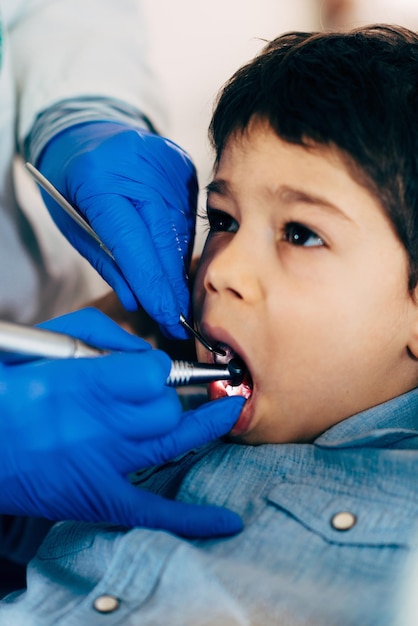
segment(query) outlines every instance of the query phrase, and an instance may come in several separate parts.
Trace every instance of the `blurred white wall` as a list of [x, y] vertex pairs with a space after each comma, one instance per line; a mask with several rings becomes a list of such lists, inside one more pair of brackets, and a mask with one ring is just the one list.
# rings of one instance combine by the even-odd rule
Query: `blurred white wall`
[[402, 25], [410, 28], [414, 30], [418, 30], [418, 4], [417, 0], [312, 0], [321, 6], [321, 20], [325, 26], [333, 28], [339, 28], [348, 29], [367, 24], [381, 22]]
[[[199, 0], [144, 0], [150, 31], [153, 66], [160, 79], [169, 111], [168, 136], [188, 151], [196, 163], [201, 189], [209, 182], [212, 160], [207, 139], [207, 129], [217, 91], [238, 67], [254, 56], [263, 45], [262, 39], [271, 39], [288, 30], [311, 30], [319, 28], [319, 7], [316, 0], [213, 0], [206, 2]], [[198, 236], [196, 248], [199, 252], [202, 236]], [[204, 194], [201, 192], [199, 205], [204, 206]]]

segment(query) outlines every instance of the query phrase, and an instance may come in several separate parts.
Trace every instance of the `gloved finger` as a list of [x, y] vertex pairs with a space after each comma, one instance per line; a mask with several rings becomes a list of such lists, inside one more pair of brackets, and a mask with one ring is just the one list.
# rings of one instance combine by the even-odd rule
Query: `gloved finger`
[[[168, 210], [158, 195], [138, 202], [140, 208], [135, 208], [131, 202], [122, 196], [108, 195], [91, 198], [87, 212], [96, 214], [91, 226], [106, 245], [112, 246], [112, 252], [121, 271], [131, 290], [147, 312], [164, 328], [173, 336], [184, 339], [187, 335], [179, 323], [180, 312], [188, 316], [190, 308], [190, 298], [185, 267], [181, 256], [179, 243]], [[119, 234], [112, 242], [106, 240], [110, 232]], [[149, 211], [155, 215], [151, 221], [148, 216]], [[143, 221], [145, 212], [148, 222]], [[100, 217], [96, 215], [100, 206]], [[144, 189], [144, 194], [150, 193]]]
[[117, 450], [118, 463], [121, 464], [121, 459], [125, 458], [125, 463], [119, 467], [128, 473], [134, 468], [138, 468], [141, 463], [139, 455], [143, 445], [152, 445], [154, 441], [176, 428], [181, 419], [182, 409], [178, 395], [172, 388], [164, 387], [163, 391], [151, 398], [144, 400], [143, 396], [138, 400], [133, 400], [129, 406], [124, 405], [124, 411], [119, 411], [119, 415], [113, 410], [106, 415], [106, 422], [108, 429], [120, 438], [119, 450]]
[[140, 467], [144, 468], [162, 464], [196, 447], [225, 435], [231, 430], [238, 419], [245, 402], [244, 398], [237, 396], [222, 398], [203, 405], [196, 410], [184, 413], [178, 426], [160, 438], [138, 444], [137, 458], [141, 460]]
[[[147, 280], [147, 271], [154, 266], [157, 271], [161, 268], [164, 291], [171, 287], [175, 298], [180, 301], [180, 307], [177, 311], [174, 324], [158, 318], [155, 313], [151, 313], [171, 335], [185, 339], [185, 333], [177, 323], [180, 311], [188, 317], [190, 304], [189, 290], [186, 283], [188, 266], [193, 246], [197, 195], [197, 179], [194, 168], [184, 151], [163, 138], [129, 133], [137, 158], [133, 172], [131, 161], [125, 164], [124, 176], [112, 177], [111, 192], [97, 194], [87, 190], [88, 180], [84, 186], [84, 196], [80, 197], [78, 206], [87, 217], [93, 228], [112, 250], [131, 288], [139, 300], [147, 295], [142, 283]], [[147, 263], [146, 249], [138, 248], [138, 234], [143, 242], [146, 237], [155, 249], [157, 262], [145, 268], [145, 273], [137, 271], [139, 257], [144, 257], [143, 262]], [[141, 229], [138, 220], [145, 222], [148, 228], [148, 234]], [[133, 251], [133, 259], [125, 260], [128, 248]], [[138, 217], [136, 221], [129, 204], [129, 198]], [[144, 175], [146, 182], [137, 179], [139, 172]], [[159, 310], [151, 303], [148, 312]], [[124, 233], [115, 239], [113, 233]], [[119, 247], [122, 254], [116, 254]], [[123, 136], [128, 141], [128, 133]]]
[[[165, 150], [159, 149], [157, 161], [160, 173], [159, 179], [153, 189], [161, 195], [168, 207], [175, 226], [184, 259], [187, 265], [190, 261], [193, 248], [198, 192], [198, 181], [195, 168], [189, 157], [182, 148], [166, 138], [154, 136], [147, 141], [150, 148], [154, 142], [166, 146]], [[187, 180], [187, 186], [183, 183]]]
[[[145, 190], [138, 209], [150, 233], [154, 233], [153, 240], [154, 246], [164, 272], [168, 279], [177, 298], [179, 305], [175, 315], [182, 313], [190, 319], [191, 305], [190, 290], [188, 276], [189, 257], [183, 253], [184, 245], [184, 240], [186, 236], [185, 230], [187, 230], [187, 238], [190, 238], [190, 229], [186, 228], [179, 232], [178, 227], [179, 219], [175, 224], [172, 219], [173, 212], [158, 193], [154, 193], [150, 190]], [[174, 318], [172, 322], [168, 319], [165, 325], [167, 332], [179, 337], [179, 328], [178, 319]]]
[[[163, 464], [193, 449], [218, 438], [230, 431], [238, 418], [243, 404], [243, 398], [221, 399], [197, 410], [181, 414], [181, 405], [177, 406], [172, 398], [165, 396], [156, 401], [141, 405], [141, 414], [153, 416], [147, 432], [147, 423], [135, 416], [133, 423], [137, 431], [116, 448], [108, 450], [108, 460], [124, 474], [137, 470]], [[118, 420], [113, 428], [121, 430], [121, 420]], [[159, 423], [164, 424], [159, 436], [157, 430]], [[170, 428], [167, 421], [170, 415], [172, 419]]]
[[128, 311], [137, 311], [139, 307], [138, 300], [126, 280], [121, 269], [114, 260], [110, 258], [106, 252], [90, 238], [86, 241], [81, 238], [76, 240], [73, 245], [98, 273], [103, 279], [115, 292], [124, 308]]
[[126, 526], [139, 526], [157, 529], [165, 529], [179, 535], [191, 538], [225, 536], [234, 534], [242, 530], [242, 522], [239, 516], [230, 510], [208, 505], [194, 505], [166, 499], [158, 495], [136, 488], [123, 479], [119, 479], [117, 489], [113, 489], [112, 510], [107, 521]]
[[[143, 133], [138, 139], [141, 143], [137, 156], [140, 163], [138, 167], [140, 171], [146, 172], [146, 184], [143, 192], [129, 195], [133, 200], [145, 198], [144, 191], [148, 190], [153, 196], [158, 196], [168, 208], [171, 221], [174, 225], [180, 247], [180, 253], [188, 267], [193, 247], [198, 191], [198, 182], [195, 168], [189, 157], [182, 148], [166, 138], [150, 134], [146, 137]], [[154, 211], [154, 216], [159, 214]]]
[[142, 339], [129, 333], [123, 329], [116, 323], [100, 311], [92, 307], [86, 307], [86, 308], [48, 320], [37, 325], [38, 327], [67, 334], [80, 339], [94, 346], [117, 350], [134, 351], [147, 350], [151, 350], [151, 345]]
[[157, 350], [135, 353], [114, 353], [95, 360], [93, 364], [86, 359], [79, 365], [78, 370], [82, 367], [81, 374], [90, 381], [91, 392], [98, 402], [107, 402], [110, 406], [103, 405], [102, 418], [118, 433], [124, 433], [129, 438], [138, 440], [155, 438], [177, 426], [182, 414], [181, 404], [175, 389], [167, 386], [166, 381], [171, 365], [168, 355]]

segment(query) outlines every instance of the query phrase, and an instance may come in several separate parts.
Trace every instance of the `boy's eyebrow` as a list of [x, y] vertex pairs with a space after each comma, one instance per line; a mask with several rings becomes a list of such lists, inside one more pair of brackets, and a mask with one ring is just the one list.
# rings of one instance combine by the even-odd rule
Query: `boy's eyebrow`
[[[352, 221], [350, 217], [341, 209], [336, 205], [325, 198], [321, 196], [292, 187], [285, 185], [281, 185], [274, 193], [282, 203], [289, 205], [297, 203], [303, 203], [313, 205], [318, 205], [332, 213], [337, 214], [344, 219], [348, 221]], [[207, 194], [212, 193], [216, 193], [220, 195], [228, 195], [230, 189], [226, 180], [218, 179], [210, 182], [206, 188]]]
[[346, 213], [336, 205], [323, 197], [315, 194], [308, 193], [299, 189], [287, 186], [281, 186], [277, 192], [281, 201], [287, 204], [302, 203], [314, 205], [319, 205], [323, 208], [330, 211], [330, 212], [338, 215], [348, 221], [352, 221]]
[[206, 190], [207, 194], [212, 193], [217, 193], [221, 195], [226, 195], [229, 189], [228, 184], [226, 181], [218, 179], [219, 180], [214, 180], [209, 183], [206, 187]]

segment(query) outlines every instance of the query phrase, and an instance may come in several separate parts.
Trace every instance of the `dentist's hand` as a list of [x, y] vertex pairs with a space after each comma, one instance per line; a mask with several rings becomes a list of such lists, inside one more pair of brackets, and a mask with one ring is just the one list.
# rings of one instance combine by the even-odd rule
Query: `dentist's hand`
[[69, 519], [95, 522], [104, 521], [125, 526], [135, 525], [166, 529], [185, 536], [206, 536], [230, 534], [239, 531], [242, 523], [235, 513], [215, 507], [201, 507], [169, 500], [131, 486], [126, 474], [141, 468], [156, 465], [229, 431], [237, 419], [243, 399], [217, 401], [193, 412], [183, 413], [175, 390], [165, 385], [171, 362], [165, 353], [152, 349], [143, 341], [127, 333], [105, 316], [94, 309], [88, 309], [54, 320], [41, 326], [79, 337], [97, 346], [122, 351], [95, 358], [42, 361], [0, 367], [0, 511], [5, 514], [41, 517], [56, 520]]
[[127, 310], [136, 311], [139, 303], [156, 320], [167, 335], [183, 339], [188, 336], [179, 324], [180, 313], [190, 316], [190, 300], [187, 275], [193, 245], [198, 185], [194, 166], [185, 152], [169, 140], [146, 131], [111, 122], [89, 122], [66, 129], [50, 140], [43, 152], [37, 167], [80, 212], [115, 258], [115, 264], [103, 251], [44, 191], [43, 198], [55, 222], [74, 247], [81, 252], [112, 287]]

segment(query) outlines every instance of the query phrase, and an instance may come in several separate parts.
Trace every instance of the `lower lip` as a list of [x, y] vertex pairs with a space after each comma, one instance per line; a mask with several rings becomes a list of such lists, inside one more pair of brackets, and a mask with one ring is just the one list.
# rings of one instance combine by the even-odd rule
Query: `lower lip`
[[234, 436], [241, 436], [248, 433], [253, 417], [254, 412], [252, 402], [251, 404], [251, 399], [247, 400], [242, 410], [239, 418], [230, 432], [229, 435]]

